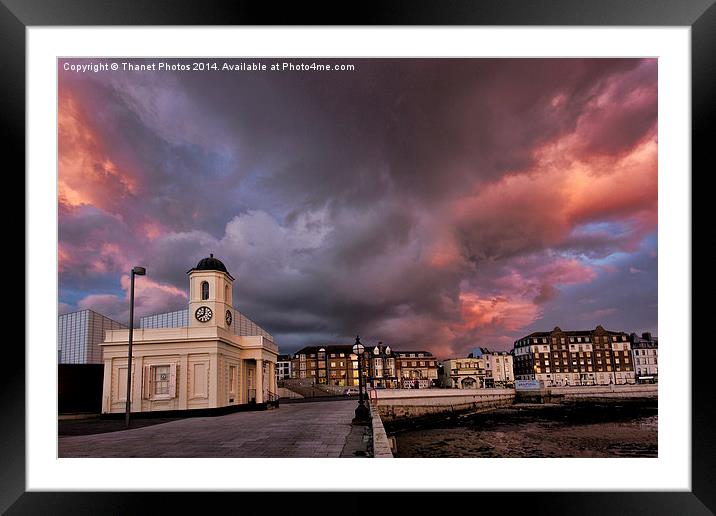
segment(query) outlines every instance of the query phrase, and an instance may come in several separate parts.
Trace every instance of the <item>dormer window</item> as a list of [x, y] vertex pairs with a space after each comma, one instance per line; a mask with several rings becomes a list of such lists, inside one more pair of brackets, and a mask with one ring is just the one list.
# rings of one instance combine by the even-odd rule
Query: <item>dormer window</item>
[[208, 300], [209, 298], [209, 286], [208, 282], [205, 281], [201, 283], [201, 299], [204, 300]]

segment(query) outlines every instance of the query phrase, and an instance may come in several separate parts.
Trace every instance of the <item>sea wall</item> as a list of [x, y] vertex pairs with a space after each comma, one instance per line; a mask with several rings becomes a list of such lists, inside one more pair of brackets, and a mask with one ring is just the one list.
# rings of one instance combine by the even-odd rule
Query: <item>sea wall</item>
[[622, 401], [635, 401], [647, 399], [658, 399], [658, 384], [632, 384], [626, 385], [584, 386], [576, 386], [546, 387], [539, 389], [516, 389], [516, 402], [539, 403], [564, 403]]
[[393, 458], [390, 442], [384, 427], [379, 413], [376, 407], [373, 403], [369, 403], [372, 429], [372, 456], [375, 458]]
[[371, 406], [376, 410], [383, 422], [393, 422], [411, 419], [436, 417], [454, 413], [475, 413], [512, 405], [515, 399], [515, 389], [417, 389], [413, 390], [395, 389], [370, 390]]

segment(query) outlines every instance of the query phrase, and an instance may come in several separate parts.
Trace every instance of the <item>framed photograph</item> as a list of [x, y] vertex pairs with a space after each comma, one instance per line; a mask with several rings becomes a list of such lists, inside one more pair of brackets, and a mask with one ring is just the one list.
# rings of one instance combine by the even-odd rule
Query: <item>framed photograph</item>
[[[142, 512], [158, 500], [174, 509], [205, 503], [215, 492], [283, 504], [311, 492], [345, 492], [345, 503], [359, 505], [384, 490], [411, 493], [409, 504], [446, 492], [508, 496], [511, 511], [556, 505], [585, 513], [712, 514], [716, 511], [713, 410], [716, 405], [707, 370], [715, 352], [692, 344], [692, 170], [714, 168], [706, 143], [716, 81], [716, 8], [711, 1], [594, 4], [560, 0], [537, 6], [487, 2], [375, 4], [347, 16], [315, 6], [282, 10], [217, 2], [210, 9], [192, 2], [123, 3], [2, 0], [3, 119], [13, 153], [27, 175], [25, 348], [7, 346], [13, 368], [6, 374], [1, 507], [10, 513], [115, 511]], [[72, 424], [75, 413], [97, 411], [97, 419]], [[450, 423], [427, 424], [428, 417], [451, 413]], [[161, 496], [165, 491], [196, 491], [192, 498]]]

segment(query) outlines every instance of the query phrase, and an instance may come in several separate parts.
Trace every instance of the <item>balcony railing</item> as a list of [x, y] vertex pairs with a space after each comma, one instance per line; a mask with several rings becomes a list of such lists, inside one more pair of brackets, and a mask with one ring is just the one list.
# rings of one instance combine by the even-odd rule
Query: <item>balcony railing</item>
[[263, 337], [263, 343], [264, 347], [277, 353], [278, 353], [278, 346], [271, 340], [265, 337]]

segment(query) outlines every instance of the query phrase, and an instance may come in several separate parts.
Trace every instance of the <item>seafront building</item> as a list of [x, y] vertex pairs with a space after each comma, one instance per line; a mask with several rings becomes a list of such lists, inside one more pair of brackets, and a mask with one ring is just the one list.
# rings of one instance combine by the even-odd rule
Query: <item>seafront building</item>
[[90, 309], [87, 309], [59, 315], [58, 320], [58, 364], [102, 364], [102, 349], [100, 345], [105, 337], [105, 333], [109, 330], [126, 329], [127, 326]]
[[[366, 346], [363, 354], [361, 368], [366, 379], [366, 386], [378, 388], [425, 388], [437, 386], [437, 359], [428, 351], [396, 351], [380, 342], [375, 346]], [[311, 379], [318, 384], [341, 386], [359, 386], [358, 356], [352, 352], [352, 345], [305, 346], [294, 354], [291, 361], [291, 378], [300, 379]]]
[[359, 379], [358, 372], [358, 357], [352, 351], [352, 345], [329, 345], [325, 346], [310, 346], [302, 348], [291, 357], [291, 378], [312, 380], [312, 383], [340, 386], [358, 386]]
[[644, 332], [640, 337], [633, 333], [630, 336], [635, 373], [636, 383], [658, 383], [658, 339], [652, 336], [650, 332]]
[[[168, 411], [196, 409], [210, 409], [252, 403], [261, 404], [274, 399], [277, 391], [275, 369], [279, 350], [268, 332], [236, 316], [237, 312], [233, 307], [233, 278], [220, 260], [210, 255], [187, 272], [189, 281], [189, 304], [185, 318], [182, 311], [143, 318], [143, 327], [133, 330], [132, 380], [130, 397], [133, 412]], [[102, 413], [121, 412], [125, 410], [128, 369], [128, 329], [108, 330], [103, 344], [104, 378], [102, 401]]]
[[396, 354], [389, 346], [385, 346], [379, 341], [378, 345], [367, 349], [365, 353], [368, 359], [364, 362], [367, 364], [366, 372], [367, 386], [377, 388], [387, 388], [394, 389], [402, 387], [401, 377]]
[[276, 380], [280, 381], [291, 378], [291, 355], [280, 355], [277, 360], [276, 367]]
[[476, 389], [486, 387], [486, 380], [485, 359], [476, 357], [470, 356], [466, 358], [458, 358], [448, 359], [443, 361], [443, 375], [440, 380], [441, 386], [446, 388], [467, 389]]
[[504, 351], [492, 351], [486, 348], [481, 347], [474, 352], [474, 356], [484, 358], [485, 380], [485, 387], [497, 387], [501, 388], [514, 386], [514, 358], [512, 353]]
[[629, 335], [623, 332], [607, 331], [600, 325], [593, 330], [562, 331], [558, 326], [550, 332], [535, 332], [514, 342], [514, 371], [516, 380], [541, 380], [546, 386], [557, 385], [590, 385], [631, 384], [635, 383], [635, 378], [631, 346]]
[[414, 351], [400, 351], [396, 352], [396, 362], [401, 383], [401, 388], [426, 388], [438, 386], [438, 365], [436, 357], [430, 352], [422, 350]]

